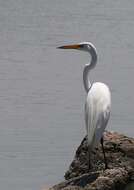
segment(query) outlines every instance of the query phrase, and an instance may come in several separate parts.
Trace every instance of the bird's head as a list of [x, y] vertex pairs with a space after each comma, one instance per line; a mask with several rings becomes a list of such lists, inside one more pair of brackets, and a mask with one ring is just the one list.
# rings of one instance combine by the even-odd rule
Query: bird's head
[[66, 45], [58, 47], [56, 48], [65, 49], [74, 49], [83, 51], [90, 52], [91, 53], [93, 49], [96, 53], [96, 49], [94, 45], [90, 42], [83, 42], [76, 44]]

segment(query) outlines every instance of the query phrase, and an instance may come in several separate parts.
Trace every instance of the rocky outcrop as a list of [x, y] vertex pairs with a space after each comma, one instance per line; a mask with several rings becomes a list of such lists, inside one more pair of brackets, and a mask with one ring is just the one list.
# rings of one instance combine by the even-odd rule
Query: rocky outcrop
[[68, 171], [65, 174], [65, 181], [60, 183], [59, 184], [52, 187], [51, 190], [62, 190], [60, 189], [69, 190], [74, 190], [78, 189], [89, 190], [117, 190], [121, 189], [122, 190], [129, 181], [134, 180], [134, 139], [117, 133], [115, 132], [105, 132], [104, 137], [104, 147], [108, 164], [108, 169], [105, 170], [104, 163], [103, 153], [100, 144], [96, 147], [92, 153], [91, 159], [92, 161], [92, 167], [89, 172], [88, 170], [87, 151], [88, 150], [87, 145], [87, 137], [84, 138], [81, 143], [76, 152], [74, 159], [71, 164]]

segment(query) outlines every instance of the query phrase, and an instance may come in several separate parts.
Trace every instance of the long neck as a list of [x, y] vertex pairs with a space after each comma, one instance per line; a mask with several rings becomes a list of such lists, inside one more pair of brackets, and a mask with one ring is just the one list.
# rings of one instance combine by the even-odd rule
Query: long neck
[[89, 78], [89, 71], [95, 67], [97, 62], [97, 54], [95, 49], [93, 48], [91, 48], [90, 51], [87, 52], [89, 52], [91, 56], [91, 60], [90, 63], [85, 65], [83, 72], [83, 79], [84, 87], [87, 93], [88, 93], [89, 89], [90, 91], [91, 85]]

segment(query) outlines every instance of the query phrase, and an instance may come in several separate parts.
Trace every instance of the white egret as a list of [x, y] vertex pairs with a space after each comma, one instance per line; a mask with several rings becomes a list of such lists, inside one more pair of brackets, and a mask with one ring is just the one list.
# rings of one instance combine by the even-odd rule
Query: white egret
[[89, 154], [88, 158], [89, 170], [91, 167], [91, 163], [90, 158], [91, 152], [96, 145], [101, 141], [103, 153], [104, 154], [105, 168], [107, 168], [107, 163], [104, 149], [103, 144], [103, 133], [105, 129], [108, 122], [110, 116], [111, 102], [111, 94], [109, 89], [107, 85], [103, 83], [99, 82], [90, 83], [89, 77], [89, 73], [91, 69], [92, 69], [96, 66], [97, 62], [97, 53], [96, 49], [92, 43], [88, 42], [84, 42], [80, 43], [71, 45], [66, 45], [58, 47], [58, 48], [65, 49], [75, 49], [85, 51], [89, 53], [91, 57], [91, 59], [90, 63], [85, 65], [83, 72], [83, 79], [84, 87], [87, 93], [87, 96], [85, 106], [85, 121], [87, 133], [88, 143], [88, 154]]

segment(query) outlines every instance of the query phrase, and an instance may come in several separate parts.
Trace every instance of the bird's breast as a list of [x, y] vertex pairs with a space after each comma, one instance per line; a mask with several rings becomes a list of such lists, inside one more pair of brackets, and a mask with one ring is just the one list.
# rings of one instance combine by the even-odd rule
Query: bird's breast
[[104, 107], [109, 104], [110, 106], [111, 104], [111, 94], [109, 88], [106, 84], [98, 82], [95, 83], [94, 82], [91, 88], [88, 93], [88, 96], [87, 97], [88, 101], [93, 101], [91, 102], [95, 105], [98, 104], [102, 104]]

